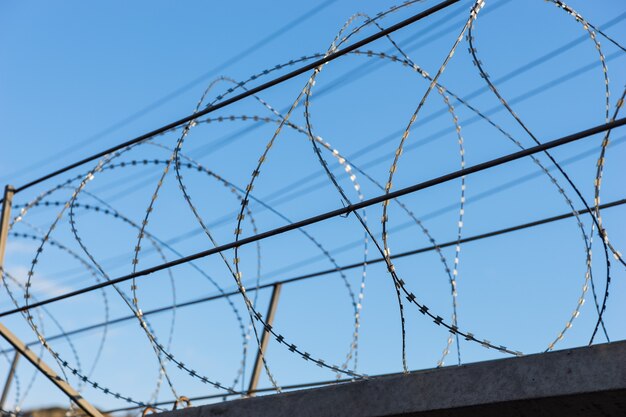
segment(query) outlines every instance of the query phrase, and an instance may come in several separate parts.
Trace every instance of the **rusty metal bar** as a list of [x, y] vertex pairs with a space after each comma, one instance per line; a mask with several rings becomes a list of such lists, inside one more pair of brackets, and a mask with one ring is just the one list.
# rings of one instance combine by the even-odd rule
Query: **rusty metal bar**
[[[262, 336], [261, 341], [250, 380], [250, 384], [248, 390], [248, 396], [252, 396], [256, 390], [261, 372], [263, 360], [263, 356], [266, 351], [270, 333], [267, 329], [264, 329]], [[281, 289], [283, 284], [279, 283], [274, 285], [269, 304], [266, 320], [267, 325], [272, 326], [277, 307]]]

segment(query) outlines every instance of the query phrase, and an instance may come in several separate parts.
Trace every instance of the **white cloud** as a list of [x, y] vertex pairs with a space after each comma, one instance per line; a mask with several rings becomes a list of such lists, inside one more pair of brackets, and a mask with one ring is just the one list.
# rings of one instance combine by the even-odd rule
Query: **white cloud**
[[9, 240], [7, 241], [6, 252], [7, 255], [27, 254], [31, 254], [34, 256], [39, 245], [35, 242], [31, 242], [18, 240]]
[[[57, 283], [53, 280], [35, 271], [35, 272], [31, 280], [31, 292], [37, 297], [54, 297], [73, 290], [66, 286]], [[29, 268], [25, 266], [14, 266], [16, 267], [7, 268], [8, 273], [20, 283], [25, 285]]]

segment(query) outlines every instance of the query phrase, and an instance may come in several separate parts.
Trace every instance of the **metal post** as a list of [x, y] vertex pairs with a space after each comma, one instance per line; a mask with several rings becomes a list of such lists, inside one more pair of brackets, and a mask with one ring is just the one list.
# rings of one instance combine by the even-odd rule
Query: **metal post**
[[[16, 350], [16, 355], [21, 354], [45, 376], [67, 395], [71, 401], [72, 401], [91, 417], [103, 417], [101, 413], [93, 406], [89, 403], [65, 381], [60, 377], [44, 362], [34, 353], [18, 338], [0, 322], [0, 335], [12, 345]], [[4, 258], [6, 247], [12, 201], [15, 191], [13, 187], [7, 185], [5, 189], [0, 221], [0, 273], [4, 275]]]
[[[248, 392], [248, 396], [254, 395], [254, 391], [256, 390], [262, 367], [262, 359], [264, 354], [265, 354], [270, 335], [269, 330], [264, 329], [251, 377]], [[277, 307], [281, 289], [283, 285], [279, 283], [274, 285], [270, 300], [268, 311], [266, 318], [266, 324], [272, 325]]]
[[0, 398], [0, 410], [4, 410], [4, 405], [10, 389], [20, 355], [19, 352], [16, 351], [13, 359], [11, 365], [7, 378], [5, 385], [3, 389], [2, 395]]
[[4, 198], [2, 204], [2, 209], [0, 215], [0, 271], [4, 276], [4, 256], [6, 251], [6, 247], [12, 202], [13, 196], [15, 192], [14, 188], [10, 185], [6, 185], [4, 192]]

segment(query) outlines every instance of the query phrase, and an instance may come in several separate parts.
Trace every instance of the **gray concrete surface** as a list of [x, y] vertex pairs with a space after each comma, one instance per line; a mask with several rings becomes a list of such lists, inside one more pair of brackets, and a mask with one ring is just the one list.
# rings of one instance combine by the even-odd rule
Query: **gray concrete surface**
[[373, 378], [354, 382], [261, 397], [248, 398], [163, 413], [158, 417], [369, 417], [396, 416], [429, 417], [450, 416], [511, 417], [524, 416], [541, 417], [546, 416], [565, 417], [626, 416], [626, 341], [553, 352], [415, 372], [407, 375], [396, 375]]

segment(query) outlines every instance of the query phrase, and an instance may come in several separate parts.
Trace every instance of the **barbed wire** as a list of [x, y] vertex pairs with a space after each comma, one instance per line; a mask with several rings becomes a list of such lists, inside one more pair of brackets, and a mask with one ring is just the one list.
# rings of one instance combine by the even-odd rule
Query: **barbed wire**
[[[243, 388], [252, 334], [258, 347], [264, 332], [293, 356], [333, 372], [337, 380], [369, 378], [359, 368], [359, 341], [368, 264], [383, 263], [393, 286], [399, 313], [402, 372], [408, 373], [406, 316], [418, 312], [447, 331], [445, 346], [435, 365], [441, 366], [455, 344], [458, 364], [462, 364], [461, 339], [507, 355], [523, 355], [517, 350], [476, 336], [459, 325], [457, 302], [461, 244], [573, 216], [582, 236], [585, 252], [584, 283], [573, 313], [547, 349], [551, 351], [573, 325], [591, 287], [598, 318], [589, 343], [593, 342], [600, 328], [608, 341], [609, 336], [603, 316], [607, 308], [612, 266], [609, 255], [626, 267], [621, 253], [609, 239], [601, 217], [601, 209], [623, 203], [600, 204], [601, 186], [611, 130], [626, 124], [626, 119], [617, 119], [626, 94], [625, 89], [610, 116], [610, 88], [606, 58], [596, 36], [601, 35], [624, 52], [623, 47], [560, 0], [550, 0], [581, 24], [598, 53], [604, 80], [604, 124], [549, 142], [542, 143], [499, 91], [477, 53], [473, 30], [484, 0], [473, 1], [461, 28], [433, 77], [390, 36], [395, 31], [459, 1], [449, 0], [385, 29], [380, 22], [388, 15], [421, 2], [414, 0], [393, 7], [372, 17], [362, 14], [352, 15], [338, 32], [325, 53], [312, 54], [258, 72], [243, 81], [221, 76], [206, 87], [191, 115], [17, 188], [19, 192], [88, 162], [99, 160], [87, 173], [71, 177], [25, 203], [15, 205], [21, 212], [11, 220], [9, 237], [30, 239], [38, 243], [23, 283], [5, 269], [2, 273], [4, 287], [15, 308], [0, 313], [0, 318], [19, 312], [38, 339], [41, 356], [45, 351], [54, 359], [66, 380], [74, 376], [79, 390], [89, 387], [139, 408], [150, 407], [155, 410], [168, 403], [157, 401], [164, 381], [175, 399], [173, 405], [190, 401], [177, 390], [172, 369], [216, 389], [224, 395], [249, 395]], [[400, 134], [384, 183], [342, 153], [313, 127], [313, 93], [320, 74], [331, 61], [346, 54], [401, 64], [429, 84]], [[297, 335], [284, 334], [258, 311], [258, 291], [275, 284], [261, 284], [262, 240], [297, 229], [321, 254], [333, 268], [286, 280], [290, 282], [337, 272], [350, 302], [352, 318], [349, 348], [341, 363], [321, 356], [295, 342]], [[569, 214], [478, 236], [463, 238], [467, 175], [529, 156], [566, 202]], [[173, 356], [177, 301], [176, 278], [170, 268], [187, 263], [213, 286], [219, 295], [203, 299], [225, 299], [236, 320], [241, 340], [241, 361], [230, 386]], [[289, 128], [311, 144], [316, 160], [333, 189], [338, 193], [344, 207], [296, 222], [252, 191], [268, 169], [270, 153]], [[184, 153], [187, 138], [195, 127], [228, 120], [259, 122], [276, 126], [244, 187], [240, 179], [229, 179]], [[393, 183], [410, 136], [433, 90], [441, 97], [445, 109], [451, 115], [460, 166], [458, 171], [393, 191]], [[158, 374], [152, 394], [143, 402], [99, 382], [93, 375], [105, 349], [109, 325], [135, 319], [155, 355]], [[465, 37], [468, 43], [470, 56], [480, 75], [502, 106], [536, 144], [528, 148], [476, 105], [441, 84], [440, 79]], [[86, 242], [89, 232], [78, 228], [78, 210], [113, 217], [136, 232], [129, 274], [114, 279]], [[154, 210], [172, 169], [185, 206], [191, 211], [191, 218], [211, 244], [211, 248], [186, 257], [156, 233]], [[84, 328], [90, 330], [103, 327], [91, 368], [85, 371], [72, 336], [87, 330], [66, 331], [62, 323], [43, 306], [95, 290], [100, 290], [104, 311], [104, 323]], [[124, 167], [161, 167], [157, 181], [139, 221], [88, 189], [95, 178]], [[460, 192], [455, 227], [456, 240], [441, 244], [401, 197], [451, 180], [460, 180]], [[410, 288], [392, 260], [427, 251], [436, 252], [450, 287], [451, 313], [449, 322], [421, 301], [419, 292]], [[45, 248], [54, 247], [75, 260], [96, 281], [94, 285], [41, 300], [32, 291]], [[230, 191], [238, 203], [233, 240], [224, 245], [189, 188], [186, 172], [204, 174]], [[473, 166], [466, 166], [466, 148], [461, 125], [453, 100], [517, 146], [520, 151]], [[594, 202], [589, 205], [575, 182], [548, 150], [603, 132], [594, 180]], [[306, 226], [353, 214], [363, 239], [362, 262], [341, 267], [335, 255]], [[433, 246], [392, 256], [390, 246], [390, 203], [396, 204]], [[165, 269], [169, 277], [171, 301], [168, 306], [144, 312], [138, 278]], [[258, 95], [266, 89], [304, 73], [309, 77], [283, 112]], [[252, 98], [272, 116], [241, 115], [201, 117], [245, 98]], [[601, 304], [598, 299], [592, 265], [593, 234], [598, 233], [603, 246], [606, 284]], [[195, 261], [217, 253], [236, 289], [230, 292]], [[255, 243], [255, 277], [250, 287], [244, 284], [242, 247]], [[25, 220], [33, 208], [58, 207], [57, 215], [44, 227], [37, 227]], [[259, 233], [256, 208], [268, 210], [286, 225]], [[163, 344], [147, 315], [170, 310], [170, 323]], [[111, 286], [131, 315], [111, 320], [110, 303], [105, 288]], [[248, 84], [295, 64], [316, 61], [255, 88]], [[14, 413], [18, 415], [38, 373], [34, 373], [22, 393], [17, 374]], [[369, 222], [366, 209], [378, 204], [382, 206], [380, 237]], [[282, 390], [262, 349], [258, 354], [274, 392]], [[142, 270], [137, 266], [150, 252], [143, 247], [146, 240], [162, 263]], [[551, 171], [554, 167], [585, 207], [577, 211], [565, 188]], [[76, 250], [52, 237], [66, 222]], [[144, 152], [150, 144], [154, 150], [167, 152], [168, 158], [143, 159], [132, 156]], [[379, 39], [392, 45], [391, 51], [361, 50], [362, 46]], [[49, 343], [60, 339], [68, 342], [72, 361]], [[57, 335], [46, 337], [43, 312], [61, 332]], [[360, 280], [354, 285], [344, 271], [361, 267]], [[353, 37], [368, 29], [376, 33], [345, 47]], [[367, 199], [365, 188], [371, 186], [384, 193]], [[177, 135], [174, 145], [155, 141], [168, 135]], [[231, 85], [210, 100], [209, 95], [222, 83]], [[245, 320], [233, 297], [239, 296], [248, 315]], [[70, 191], [69, 200], [53, 200], [53, 194]], [[588, 213], [592, 222], [588, 233], [580, 216]], [[295, 111], [303, 108], [304, 125], [295, 122]], [[358, 202], [353, 202], [343, 183], [353, 189]], [[371, 259], [369, 250], [372, 244], [381, 257]], [[541, 162], [537, 154], [544, 153], [553, 167]], [[24, 303], [20, 304], [14, 293], [22, 290]], [[450, 258], [441, 250], [447, 246], [454, 249]], [[119, 285], [130, 280], [130, 294]], [[244, 224], [250, 227], [252, 235], [244, 237]], [[89, 205], [79, 200], [83, 196], [95, 202]], [[330, 168], [327, 157], [337, 163], [337, 168]], [[166, 250], [178, 257], [171, 261]], [[200, 300], [181, 304], [196, 305]], [[31, 231], [18, 232], [23, 226]], [[234, 390], [240, 382], [243, 390]]]

